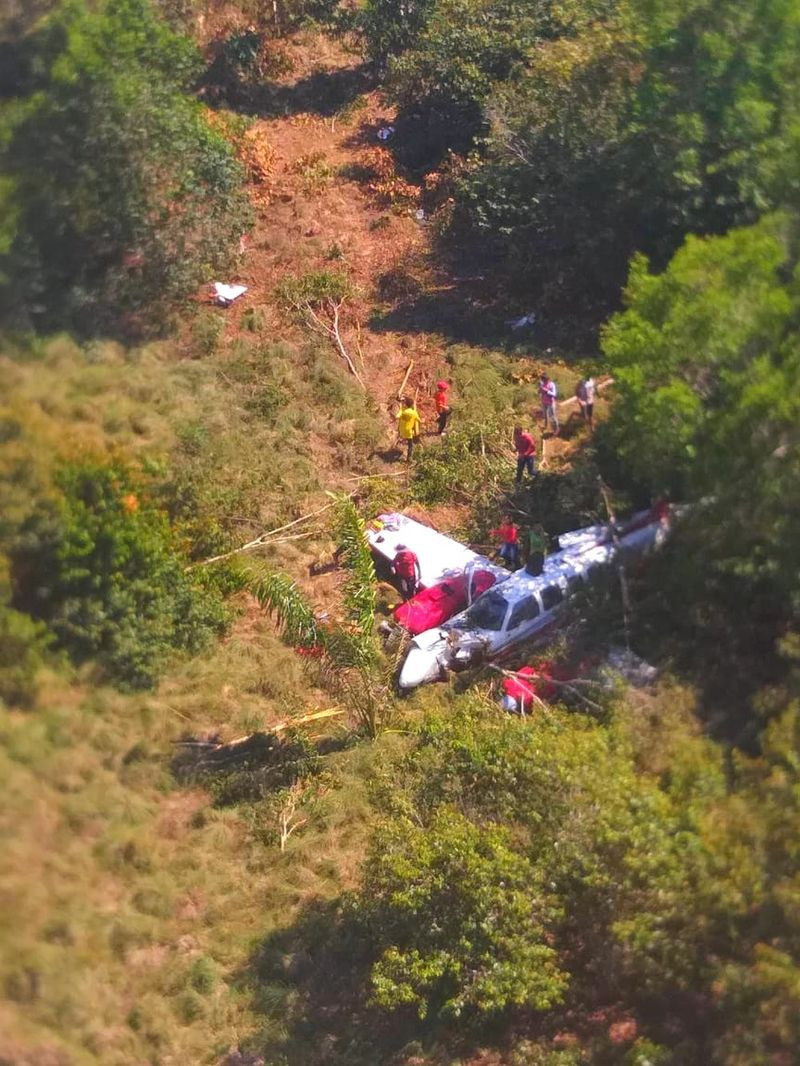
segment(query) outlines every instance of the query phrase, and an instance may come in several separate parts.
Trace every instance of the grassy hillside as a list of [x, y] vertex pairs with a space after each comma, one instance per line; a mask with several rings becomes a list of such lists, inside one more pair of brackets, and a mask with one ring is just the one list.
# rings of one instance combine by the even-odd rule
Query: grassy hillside
[[[105, 32], [121, 61], [119, 83], [93, 35], [92, 10], [76, 16], [80, 33], [39, 39], [40, 60], [3, 110], [2, 153], [22, 129], [36, 144], [44, 101], [49, 122], [79, 86], [97, 106], [148, 97], [142, 47], [154, 71], [180, 56], [194, 78], [173, 87], [187, 125], [179, 127], [221, 167], [186, 191], [162, 176], [181, 174], [181, 142], [160, 111], [147, 115], [159, 134], [160, 167], [137, 155], [140, 129], [100, 122], [112, 165], [96, 188], [110, 188], [133, 152], [147, 195], [131, 185], [116, 208], [135, 219], [108, 252], [105, 193], [70, 212], [69, 224], [99, 259], [57, 294], [81, 323], [81, 337], [33, 331], [39, 300], [27, 292], [0, 344], [0, 1063], [14, 1066], [790, 1066], [799, 1042], [797, 828], [800, 827], [796, 634], [791, 611], [795, 313], [791, 225], [770, 220], [764, 232], [692, 243], [658, 279], [637, 259], [627, 309], [605, 332], [605, 355], [572, 339], [608, 304], [609, 223], [583, 214], [594, 262], [566, 243], [562, 270], [533, 270], [526, 248], [547, 247], [550, 219], [522, 237], [506, 224], [530, 203], [528, 147], [549, 144], [554, 153], [546, 178], [582, 152], [592, 127], [593, 57], [629, 45], [625, 8], [599, 30], [572, 10], [552, 16], [557, 93], [549, 95], [546, 63], [536, 76], [501, 84], [483, 11], [432, 6], [415, 44], [382, 2], [369, 3], [364, 27], [377, 68], [365, 64], [351, 12], [334, 15], [335, 34], [303, 21], [331, 11], [164, 1], [157, 7], [205, 48], [171, 37], [140, 0], [112, 6]], [[565, 633], [548, 655], [580, 676], [553, 691], [529, 719], [498, 710], [501, 675], [483, 667], [400, 699], [390, 685], [394, 656], [373, 637], [398, 595], [389, 584], [360, 599], [363, 618], [352, 607], [352, 575], [336, 563], [332, 492], [367, 518], [400, 507], [486, 551], [506, 511], [553, 534], [622, 513], [663, 490], [662, 469], [682, 472], [681, 491], [698, 499], [731, 471], [731, 518], [696, 508], [653, 566], [632, 570], [623, 591], [615, 573], [574, 600]], [[280, 627], [280, 609], [269, 616], [264, 576], [286, 575], [324, 633], [363, 637], [366, 665]], [[35, 196], [0, 227], [0, 287], [15, 255], [34, 279], [59, 266], [30, 250], [37, 239], [46, 252], [68, 232], [41, 223]], [[207, 287], [161, 309], [151, 322], [135, 271], [210, 280], [221, 263], [249, 292], [228, 310], [212, 305]], [[638, 689], [603, 669], [609, 647], [629, 640], [660, 668], [657, 684]], [[61, 204], [46, 168], [14, 170], [0, 194], [18, 207], [32, 188], [50, 212]], [[570, 398], [585, 369], [620, 372], [616, 385], [599, 395], [592, 436]], [[393, 423], [402, 390], [421, 410], [423, 437], [414, 462], [402, 464]], [[539, 476], [516, 487], [510, 431], [532, 427], [539, 442]], [[560, 387], [562, 432], [539, 433], [538, 374], [547, 369]], [[558, 151], [548, 140], [567, 84], [585, 89], [571, 135]], [[232, 233], [251, 211], [253, 228], [211, 266], [199, 247], [213, 247], [215, 210]], [[380, 687], [377, 738], [367, 740], [358, 702], [365, 678]], [[433, 434], [435, 381], [448, 378], [453, 416], [444, 438]], [[583, 316], [567, 306], [574, 277], [604, 275]], [[529, 333], [510, 329], [532, 291], [551, 309]], [[381, 51], [397, 32], [406, 51], [377, 90]], [[451, 133], [465, 151], [491, 119], [483, 156], [442, 156]], [[499, 143], [519, 89], [530, 127]], [[204, 240], [180, 246], [185, 192]], [[215, 179], [236, 180], [231, 218]], [[509, 12], [502, 20], [504, 50], [519, 41]], [[124, 281], [127, 313], [115, 320], [112, 298]], [[523, 39], [539, 43], [542, 26], [522, 17]], [[627, 82], [603, 104], [622, 114]], [[627, 232], [612, 265], [616, 277], [634, 234]], [[377, 141], [377, 130], [394, 124], [397, 146]], [[748, 494], [763, 503], [763, 520], [747, 512]], [[163, 263], [157, 251], [164, 232], [175, 242]]]

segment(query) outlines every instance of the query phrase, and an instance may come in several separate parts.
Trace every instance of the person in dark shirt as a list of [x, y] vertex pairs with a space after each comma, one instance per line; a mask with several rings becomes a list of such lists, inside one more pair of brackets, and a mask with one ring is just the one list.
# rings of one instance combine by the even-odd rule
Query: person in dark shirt
[[526, 556], [525, 571], [532, 576], [538, 576], [542, 573], [547, 552], [547, 540], [541, 525], [529, 527], [525, 539]]

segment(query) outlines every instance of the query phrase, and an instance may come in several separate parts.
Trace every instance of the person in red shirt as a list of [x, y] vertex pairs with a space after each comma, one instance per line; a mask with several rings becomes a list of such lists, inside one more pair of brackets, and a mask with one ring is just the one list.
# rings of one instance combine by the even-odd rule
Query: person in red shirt
[[499, 553], [500, 557], [507, 562], [511, 571], [519, 568], [519, 547], [518, 538], [519, 532], [510, 515], [505, 515], [499, 528], [490, 531], [490, 535], [499, 537], [502, 541]]
[[533, 668], [529, 666], [524, 666], [515, 675], [506, 677], [503, 682], [503, 690], [502, 707], [507, 711], [524, 715], [530, 712], [531, 707], [535, 694], [534, 689], [530, 683], [535, 678], [536, 674]]
[[447, 381], [441, 380], [437, 382], [437, 391], [435, 395], [435, 404], [438, 421], [438, 434], [441, 435], [445, 432], [450, 415], [450, 409], [448, 401], [447, 392], [449, 385]]
[[402, 544], [398, 544], [391, 568], [397, 578], [404, 601], [411, 599], [418, 590], [420, 579], [420, 570], [418, 558], [415, 553]]
[[537, 451], [535, 440], [531, 434], [523, 430], [521, 426], [517, 425], [514, 430], [514, 444], [517, 455], [516, 477], [514, 481], [519, 485], [526, 470], [532, 478], [536, 476], [536, 455]]

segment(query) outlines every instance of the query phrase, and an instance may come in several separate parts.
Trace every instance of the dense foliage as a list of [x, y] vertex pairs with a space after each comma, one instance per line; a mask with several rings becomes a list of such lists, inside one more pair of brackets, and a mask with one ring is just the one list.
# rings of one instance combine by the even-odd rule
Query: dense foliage
[[201, 107], [186, 94], [201, 68], [193, 43], [169, 30], [155, 15], [147, 0], [107, 0], [99, 6], [73, 0], [62, 4], [16, 46], [22, 58], [14, 85], [9, 87], [0, 114], [0, 215], [0, 282], [5, 312], [16, 326], [68, 326], [87, 333], [122, 323], [139, 327], [230, 260], [232, 246], [247, 226], [249, 215], [238, 166], [228, 144], [207, 123]]
[[[540, 315], [523, 342], [579, 311], [598, 323], [628, 280], [623, 308], [602, 330], [603, 359], [615, 378], [591, 436], [575, 416], [532, 484], [513, 490], [508, 428], [536, 406], [538, 365], [466, 345], [446, 350], [455, 403], [450, 434], [424, 447], [405, 479], [373, 489], [374, 455], [387, 426], [313, 346], [266, 343], [278, 307], [199, 313], [185, 330], [195, 361], [164, 345], [122, 353], [114, 345], [24, 341], [2, 364], [9, 395], [0, 420], [0, 728], [12, 864], [0, 982], [20, 1019], [92, 1061], [197, 1060], [242, 1041], [224, 1060], [331, 1066], [476, 1061], [475, 1045], [506, 1065], [745, 1066], [794, 1061], [800, 1037], [800, 799], [799, 296], [797, 217], [800, 82], [798, 1], [652, 0], [370, 0], [352, 19], [399, 115], [386, 148], [419, 174], [447, 158], [420, 195], [432, 233], [475, 237]], [[140, 328], [224, 262], [249, 217], [230, 149], [189, 93], [220, 94], [244, 109], [318, 110], [345, 125], [339, 103], [364, 87], [363, 69], [302, 72], [292, 86], [270, 41], [306, 13], [330, 16], [329, 2], [252, 2], [224, 12], [203, 64], [183, 32], [216, 14], [199, 0], [51, 0], [13, 11], [19, 36], [0, 77], [0, 287], [10, 320], [19, 327]], [[539, 706], [528, 720], [499, 713], [493, 675], [477, 672], [398, 701], [392, 691], [392, 650], [375, 632], [384, 603], [357, 507], [337, 498], [331, 533], [344, 574], [313, 586], [293, 577], [309, 560], [293, 523], [333, 471], [365, 494], [367, 509], [440, 503], [480, 541], [497, 522], [499, 505], [556, 533], [597, 516], [599, 473], [619, 504], [666, 495], [689, 504], [667, 548], [627, 582], [625, 637], [679, 677], [642, 691], [579, 681], [580, 707]], [[271, 298], [322, 335], [354, 291], [354, 253], [331, 273], [310, 250], [291, 261], [286, 234], [274, 252]], [[293, 531], [266, 543], [271, 565], [252, 584], [257, 601], [227, 642], [224, 596], [238, 581], [187, 564], [235, 548], [266, 529]], [[607, 648], [621, 617], [617, 573], [570, 602], [587, 646]], [[345, 176], [312, 151], [284, 174], [298, 225], [308, 198]], [[482, 295], [458, 324], [463, 338], [486, 313]], [[317, 123], [292, 118], [291, 145], [315, 135]], [[556, 370], [562, 397], [573, 392], [578, 363]], [[289, 719], [306, 711], [314, 733], [293, 732]], [[150, 688], [179, 659], [160, 691], [130, 695], [118, 690]], [[281, 648], [264, 615], [272, 614], [289, 648]], [[409, 350], [421, 365], [429, 338]]]
[[61, 493], [53, 505], [42, 504], [23, 525], [11, 552], [11, 577], [14, 606], [47, 624], [59, 643], [77, 663], [94, 659], [116, 683], [132, 688], [151, 687], [171, 652], [177, 649], [195, 652], [206, 645], [212, 636], [224, 631], [228, 618], [218, 593], [188, 574], [164, 514], [139, 496], [124, 469], [85, 464], [66, 466], [59, 477]]
[[[375, 1002], [395, 1008], [412, 1003], [421, 1014], [460, 1015], [469, 1023], [511, 1007], [589, 1012], [621, 1002], [647, 1021], [645, 1035], [674, 1061], [742, 1062], [793, 1043], [798, 971], [794, 951], [792, 834], [796, 831], [797, 712], [789, 711], [767, 732], [764, 758], [751, 762], [739, 756], [727, 772], [720, 749], [673, 726], [662, 768], [634, 719], [623, 713], [604, 726], [552, 710], [526, 722], [491, 715], [486, 707], [462, 705], [426, 722], [400, 774], [393, 766], [383, 792], [388, 817], [373, 842], [356, 908], [375, 951], [371, 980]], [[596, 1054], [610, 1051], [607, 1035], [593, 1048]]]
[[[681, 659], [693, 652], [705, 676], [724, 675], [745, 694], [785, 674], [790, 660], [778, 658], [779, 645], [800, 622], [800, 559], [795, 529], [800, 508], [798, 470], [800, 361], [795, 221], [780, 215], [718, 238], [690, 238], [662, 274], [651, 274], [643, 257], [634, 260], [625, 297], [627, 309], [610, 320], [602, 343], [615, 375], [618, 398], [612, 419], [602, 435], [605, 450], [614, 455], [617, 477], [654, 495], [665, 492], [691, 505], [678, 541], [652, 574], [656, 631], [679, 634]], [[746, 733], [756, 735], [752, 716]]]
[[[797, 192], [796, 161], [799, 124], [797, 55], [800, 27], [796, 0], [776, 0], [756, 8], [736, 0], [709, 5], [701, 0], [654, 6], [648, 0], [526, 5], [444, 0], [404, 6], [377, 0], [368, 5], [365, 30], [371, 53], [388, 64], [387, 89], [403, 108], [417, 113], [417, 121], [400, 131], [417, 143], [397, 149], [417, 153], [410, 161], [430, 166], [449, 148], [478, 150], [456, 183], [456, 220], [494, 240], [494, 248], [528, 273], [521, 285], [552, 308], [578, 307], [594, 314], [617, 296], [630, 253], [643, 249], [663, 264], [687, 232], [719, 232], [782, 203]], [[428, 154], [419, 156], [421, 138]]]

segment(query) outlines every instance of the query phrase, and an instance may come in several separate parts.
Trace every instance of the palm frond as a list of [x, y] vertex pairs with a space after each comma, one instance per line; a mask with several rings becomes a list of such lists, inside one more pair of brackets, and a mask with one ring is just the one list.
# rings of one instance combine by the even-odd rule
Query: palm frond
[[366, 537], [366, 525], [349, 497], [335, 497], [336, 506], [334, 510], [333, 535], [339, 549], [339, 553], [348, 572], [344, 590], [344, 602], [350, 616], [363, 638], [372, 638], [377, 600], [377, 582], [373, 559]]
[[258, 577], [251, 585], [251, 591], [264, 609], [277, 620], [288, 643], [301, 647], [308, 648], [326, 645], [326, 633], [316, 620], [314, 613], [299, 588], [287, 575], [279, 573], [268, 573]]

